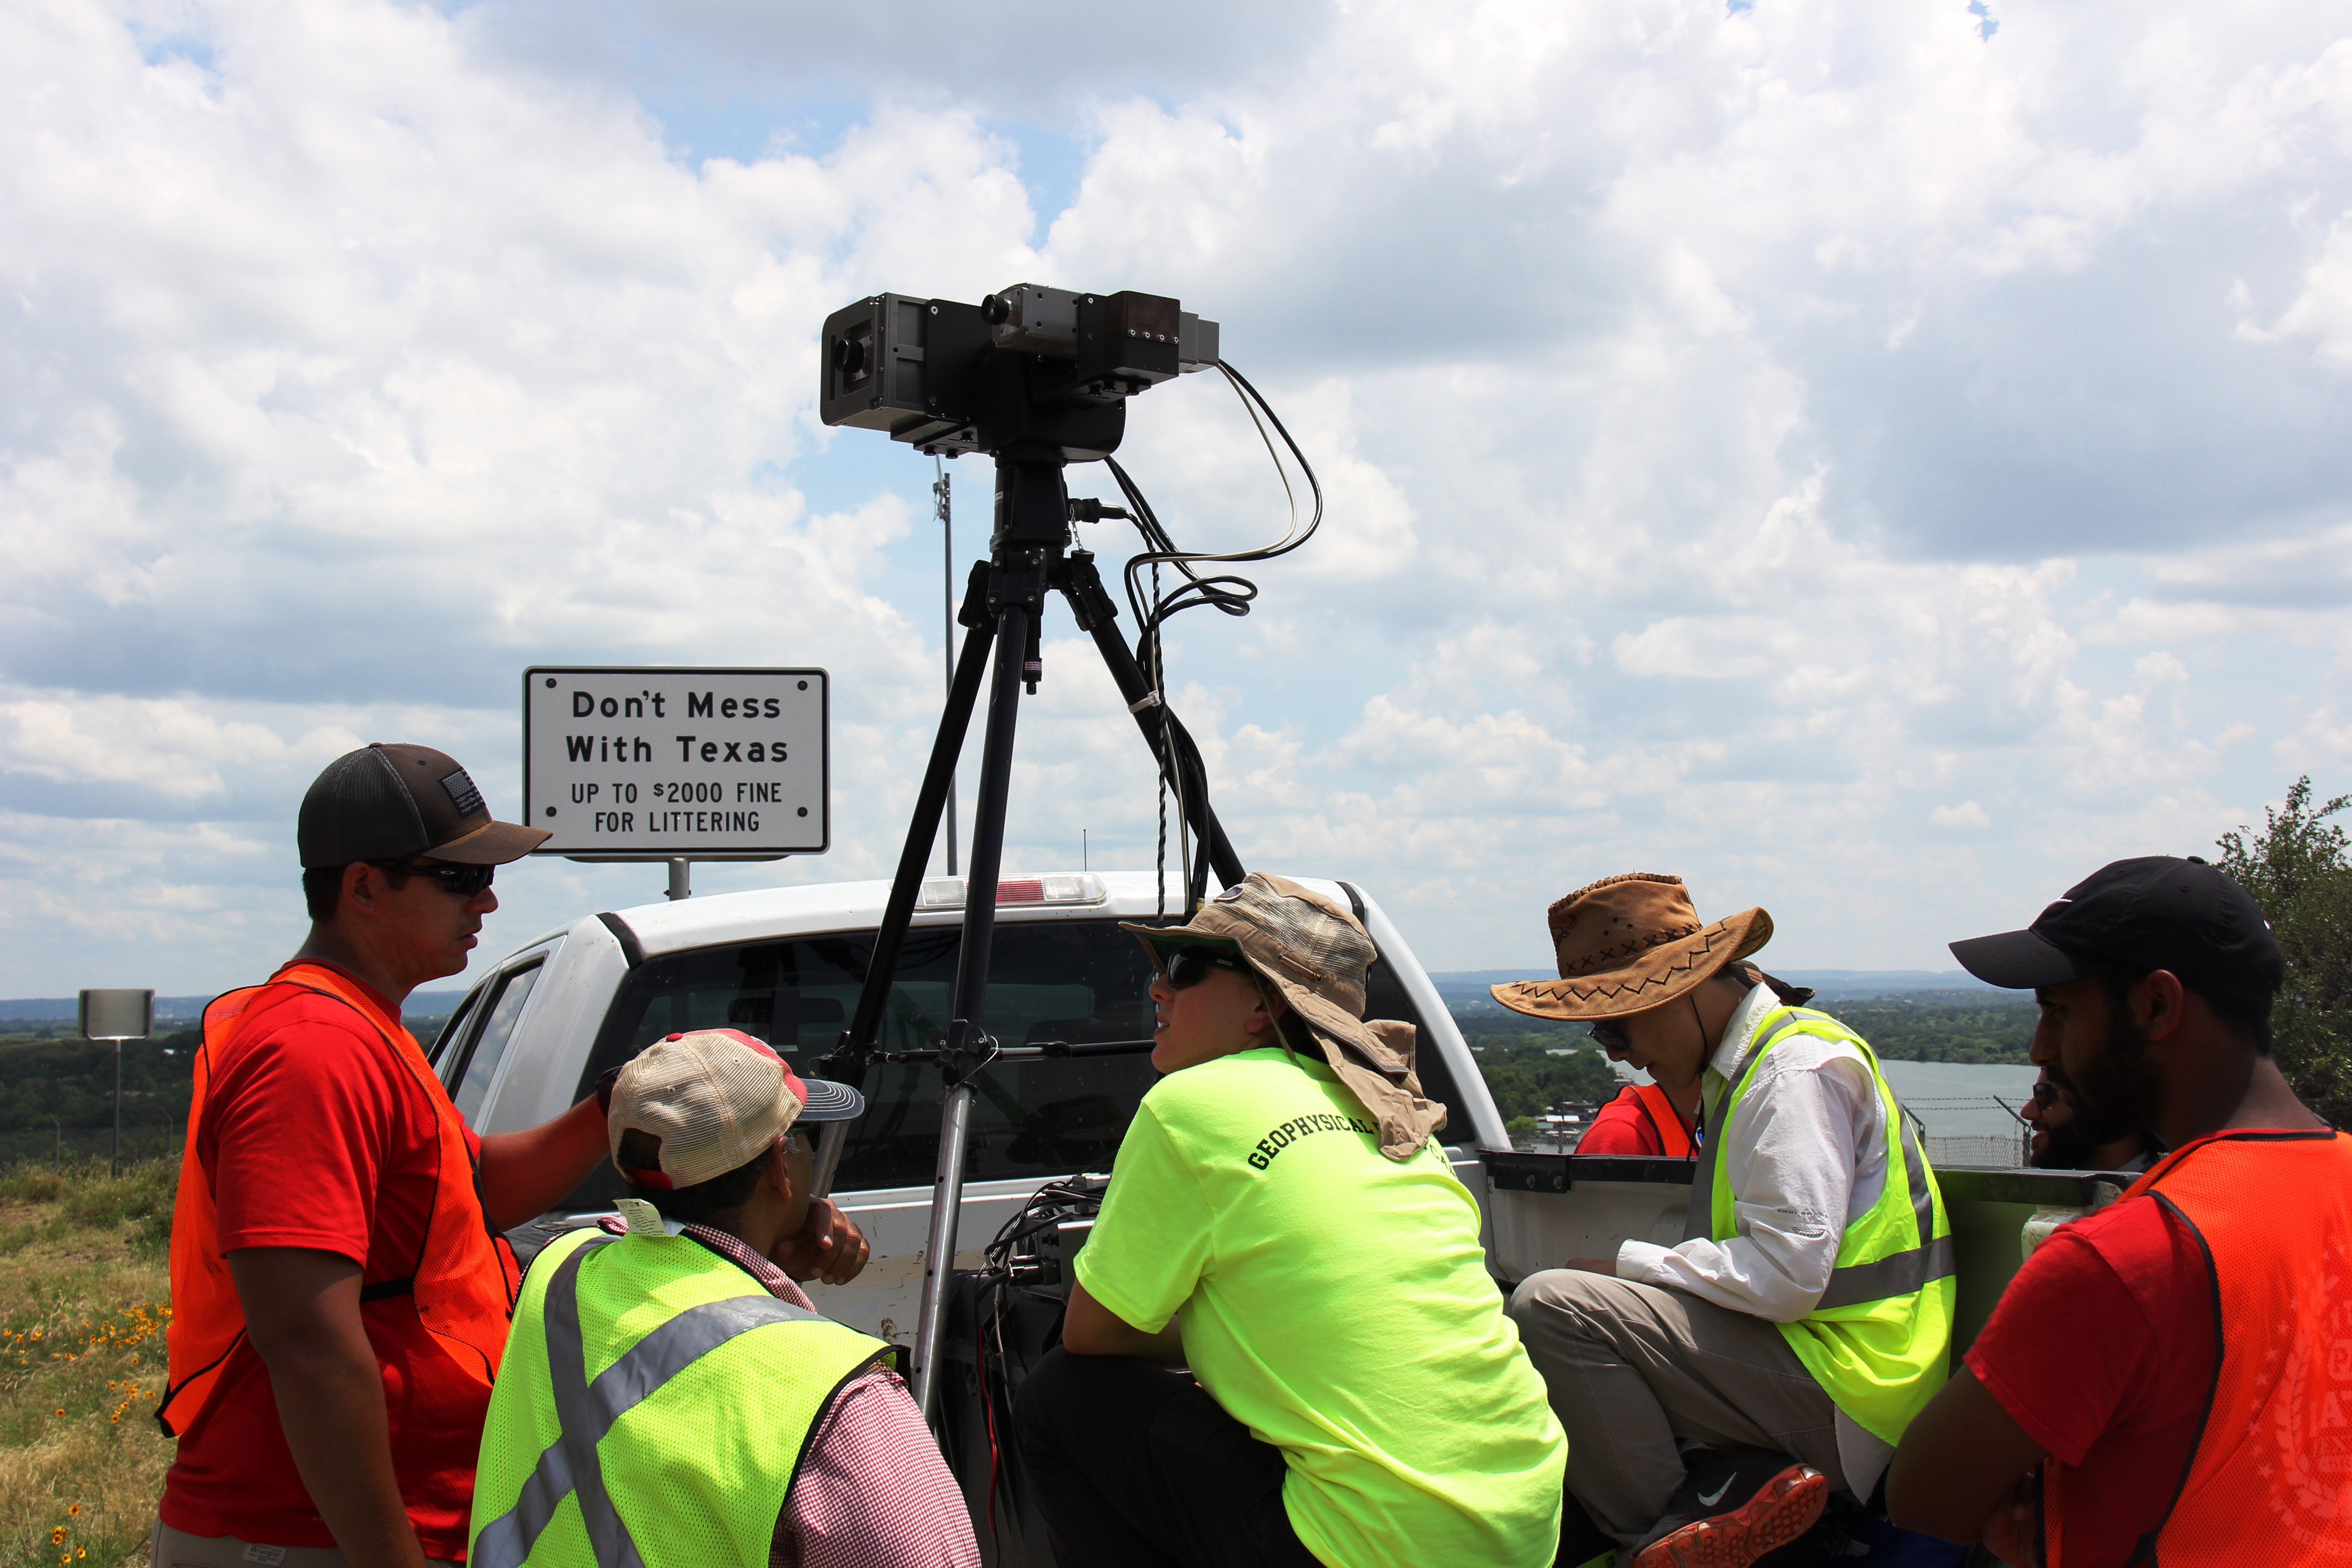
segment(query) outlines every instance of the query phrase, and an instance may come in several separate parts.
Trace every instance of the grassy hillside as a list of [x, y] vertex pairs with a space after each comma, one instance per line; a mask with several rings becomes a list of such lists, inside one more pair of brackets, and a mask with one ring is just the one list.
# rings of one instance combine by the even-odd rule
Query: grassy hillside
[[145, 1563], [145, 1546], [172, 1447], [152, 1419], [165, 1377], [164, 1328], [169, 1317], [166, 1259], [175, 1168], [153, 1161], [110, 1179], [103, 1165], [74, 1165], [63, 1173], [22, 1165], [0, 1173], [0, 1562], [34, 1568]]

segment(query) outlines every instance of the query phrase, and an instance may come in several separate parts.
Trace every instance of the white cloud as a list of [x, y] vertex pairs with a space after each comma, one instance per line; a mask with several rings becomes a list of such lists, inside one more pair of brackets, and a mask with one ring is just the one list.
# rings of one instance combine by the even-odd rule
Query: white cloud
[[2301, 338], [2314, 340], [2315, 351], [2323, 362], [2338, 370], [2352, 370], [2352, 215], [2332, 224], [2325, 251], [2305, 271], [2301, 290], [2267, 333], [2242, 327], [2242, 334], [2254, 339]]
[[[1276, 19], [1212, 5], [1185, 30], [1030, 0], [984, 39], [928, 0], [889, 26], [853, 9], [695, 5], [585, 18], [525, 0], [441, 12], [368, 0], [304, 7], [73, 0], [0, 18], [0, 274], [16, 309], [0, 331], [0, 534], [10, 552], [0, 621], [0, 993], [133, 953], [190, 991], [253, 973], [288, 941], [289, 811], [314, 766], [360, 739], [429, 739], [510, 791], [515, 674], [530, 661], [824, 663], [836, 678], [836, 851], [825, 860], [698, 871], [698, 886], [878, 873], [892, 862], [938, 701], [936, 554], [911, 455], [814, 424], [812, 344], [826, 311], [877, 287], [966, 298], [1014, 280], [1171, 291], [1211, 316], [1317, 464], [1331, 505], [1322, 538], [1264, 569], [1256, 619], [1191, 614], [1170, 628], [1172, 679], [1252, 864], [1361, 875], [1442, 965], [1541, 964], [1543, 903], [1609, 870], [1681, 869], [1706, 908], [1768, 902], [1793, 963], [1937, 965], [1944, 937], [2012, 921], [2110, 854], [2200, 847], [2294, 769], [2345, 766], [2351, 587], [2352, 43], [2326, 12], [2102, 4], [2009, 16], [1989, 38], [1962, 7], [1759, 6], [1729, 15], [1717, 0], [1298, 7]], [[1150, 860], [1156, 824], [1150, 763], [1099, 667], [1055, 611], [1042, 695], [1024, 710], [1011, 855], [1030, 864]], [[1279, 534], [1287, 502], [1230, 393], [1201, 375], [1136, 400], [1123, 456], [1185, 543], [1236, 549]], [[539, 863], [507, 878], [503, 935], [653, 892], [657, 875]], [[960, 464], [961, 539], [976, 540], [987, 473]]]
[[257, 722], [216, 716], [184, 700], [139, 700], [104, 696], [73, 700], [29, 699], [0, 702], [0, 771], [28, 773], [58, 784], [98, 782], [131, 784], [179, 802], [224, 793], [223, 770], [278, 772], [295, 757], [316, 770], [336, 756], [364, 743], [341, 724], [322, 725], [289, 741]]

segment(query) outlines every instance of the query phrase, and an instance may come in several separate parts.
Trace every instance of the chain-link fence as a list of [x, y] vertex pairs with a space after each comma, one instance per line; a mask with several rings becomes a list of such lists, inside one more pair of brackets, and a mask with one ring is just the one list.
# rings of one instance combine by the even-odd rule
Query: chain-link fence
[[2011, 1169], [2029, 1163], [2031, 1129], [2005, 1100], [1990, 1095], [1966, 1097], [1931, 1097], [1904, 1100], [1903, 1104], [1919, 1130], [1928, 1162], [1937, 1168]]
[[[0, 1163], [63, 1165], [94, 1161], [102, 1164], [111, 1158], [115, 1136], [111, 1123], [93, 1128], [54, 1124], [0, 1132]], [[121, 1154], [125, 1163], [178, 1156], [184, 1127], [175, 1120], [170, 1122], [127, 1123], [121, 1130]]]

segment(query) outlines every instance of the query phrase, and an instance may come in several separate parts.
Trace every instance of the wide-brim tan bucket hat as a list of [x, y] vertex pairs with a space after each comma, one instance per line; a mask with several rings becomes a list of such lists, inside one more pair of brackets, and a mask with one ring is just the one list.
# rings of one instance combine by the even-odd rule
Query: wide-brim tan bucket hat
[[1379, 1124], [1381, 1153], [1393, 1161], [1410, 1160], [1445, 1120], [1446, 1107], [1424, 1097], [1415, 1069], [1416, 1027], [1397, 1020], [1365, 1020], [1367, 971], [1377, 956], [1375, 945], [1352, 913], [1310, 888], [1283, 877], [1255, 873], [1207, 901], [1187, 924], [1171, 927], [1123, 922], [1144, 944], [1156, 968], [1164, 970], [1166, 952], [1186, 945], [1209, 945], [1237, 952], [1263, 982], [1279, 993], [1319, 1047], [1324, 1059]]
[[1559, 980], [1491, 985], [1496, 1002], [1524, 1015], [1562, 1020], [1601, 1020], [1638, 1013], [1681, 996], [1728, 964], [1763, 948], [1773, 934], [1772, 918], [1759, 906], [1709, 923], [1701, 921], [1680, 878], [1663, 874], [1629, 873], [1602, 879], [1563, 898], [1549, 907], [1548, 924], [1555, 947]]

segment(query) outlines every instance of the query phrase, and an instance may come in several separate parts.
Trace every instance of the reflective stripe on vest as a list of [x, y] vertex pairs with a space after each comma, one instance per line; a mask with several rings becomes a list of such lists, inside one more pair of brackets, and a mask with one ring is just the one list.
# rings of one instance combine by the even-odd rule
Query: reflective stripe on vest
[[206, 1008], [195, 1059], [170, 1254], [173, 1313], [168, 1331], [167, 1389], [155, 1418], [168, 1436], [187, 1432], [214, 1394], [221, 1368], [245, 1333], [245, 1316], [218, 1240], [217, 1212], [210, 1178], [198, 1155], [215, 1059], [231, 1043], [268, 1025], [283, 1006], [316, 994], [331, 997], [356, 1012], [390, 1054], [395, 1073], [404, 1072], [416, 1084], [435, 1120], [436, 1161], [432, 1206], [419, 1254], [405, 1276], [363, 1283], [361, 1300], [371, 1302], [404, 1295], [425, 1328], [440, 1339], [465, 1375], [487, 1390], [494, 1381], [521, 1275], [509, 1245], [489, 1227], [481, 1206], [464, 1124], [412, 1035], [384, 1016], [349, 978], [321, 964], [286, 965], [268, 984], [227, 993]]
[[[2352, 1561], [2352, 1312], [2344, 1281], [2352, 1275], [2352, 1136], [2332, 1131], [2225, 1132], [2188, 1143], [2160, 1162], [2125, 1195], [2163, 1203], [2198, 1240], [2212, 1270], [2217, 1363], [2206, 1418], [2167, 1516], [2129, 1559], [2179, 1568], [2260, 1562], [2266, 1568], [2301, 1568]], [[2046, 1462], [2043, 1503], [2047, 1568], [2062, 1568], [2063, 1501], [2072, 1468], [2053, 1458]]]
[[[560, 1238], [542, 1254], [523, 1290], [508, 1371], [494, 1394], [483, 1441], [468, 1557], [473, 1568], [518, 1568], [527, 1563], [615, 1568], [657, 1568], [729, 1560], [764, 1563], [777, 1518], [818, 1416], [839, 1388], [894, 1349], [766, 1292], [742, 1270], [687, 1238], [614, 1237], [580, 1230]], [[630, 1419], [675, 1380], [695, 1372], [737, 1374], [734, 1389], [754, 1400], [727, 1398], [724, 1379], [655, 1408], [658, 1427]], [[614, 1457], [631, 1436], [667, 1468]], [[592, 1305], [583, 1328], [583, 1272], [593, 1258], [600, 1267], [586, 1269]], [[793, 1335], [755, 1337], [755, 1330], [795, 1324]], [[739, 1451], [723, 1466], [709, 1461], [728, 1443]], [[636, 1323], [668, 1310], [628, 1343]], [[592, 1379], [588, 1369], [620, 1350]]]
[[1636, 1084], [1627, 1086], [1636, 1108], [1642, 1112], [1656, 1134], [1664, 1156], [1690, 1159], [1696, 1154], [1689, 1130], [1665, 1090], [1655, 1084]]
[[1834, 1268], [1822, 1294], [1806, 1318], [1779, 1326], [1799, 1357], [1836, 1404], [1863, 1426], [1891, 1444], [1948, 1378], [1958, 1255], [1931, 1169], [1868, 1044], [1826, 1014], [1785, 1007], [1768, 1016], [1754, 1043], [1732, 1065], [1704, 1144], [1686, 1217], [1685, 1239], [1727, 1240], [1737, 1235], [1733, 1194], [1720, 1155], [1744, 1096], [1765, 1056], [1782, 1040], [1800, 1032], [1841, 1041], [1858, 1049], [1880, 1097], [1886, 1141], [1886, 1184], [1872, 1209], [1845, 1225]]

